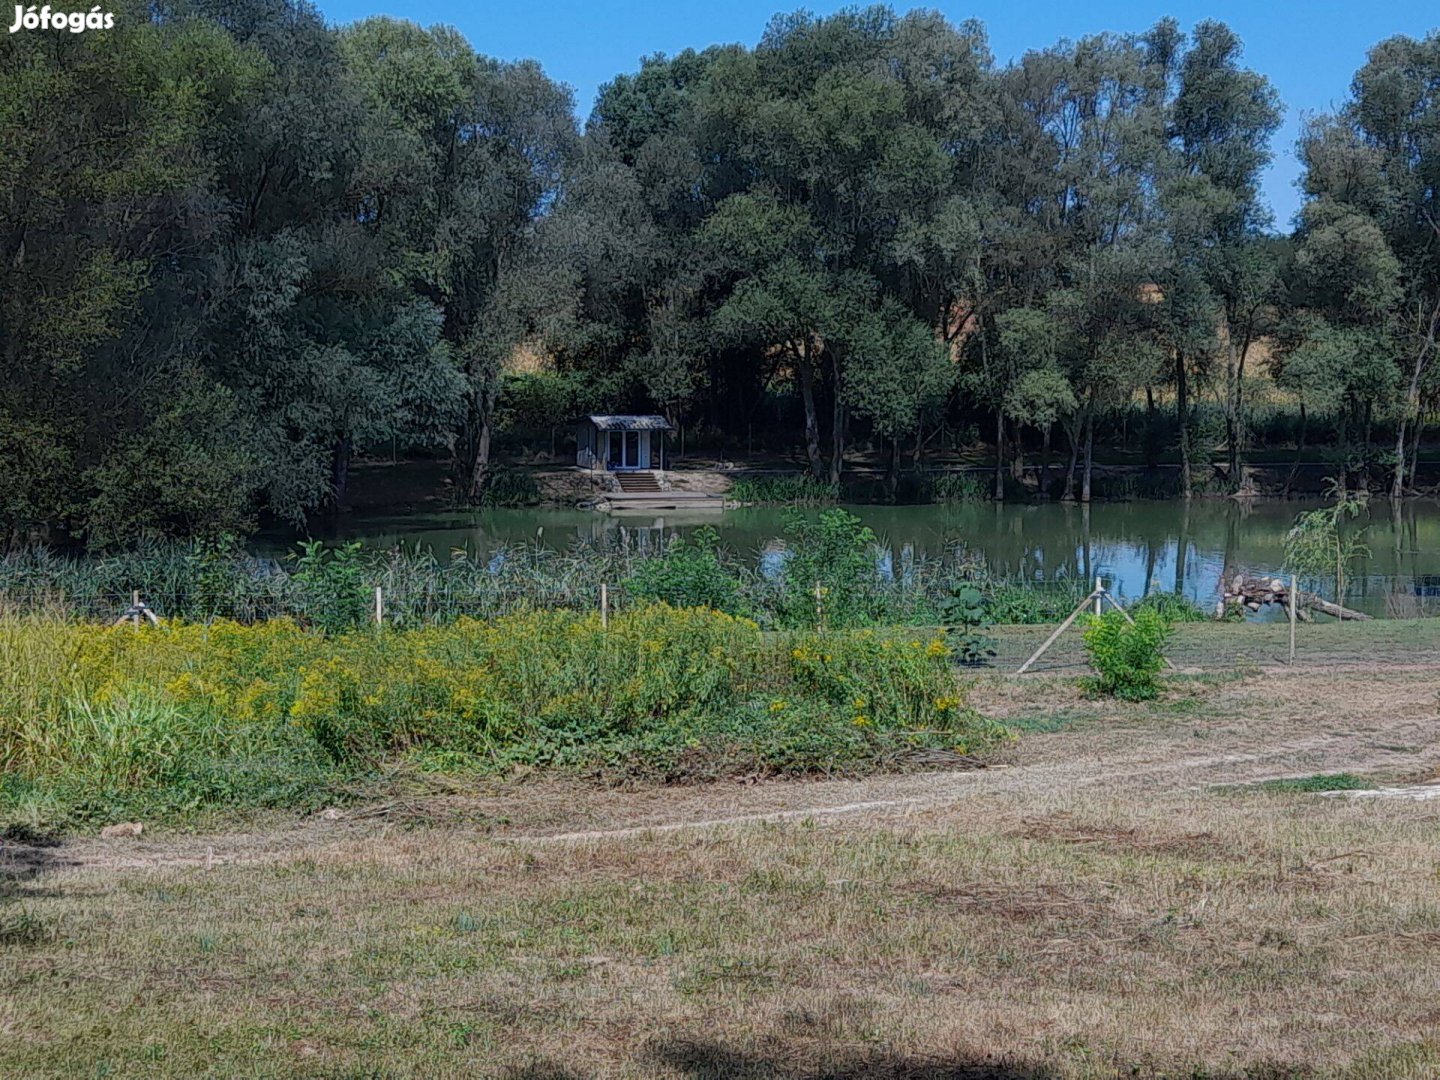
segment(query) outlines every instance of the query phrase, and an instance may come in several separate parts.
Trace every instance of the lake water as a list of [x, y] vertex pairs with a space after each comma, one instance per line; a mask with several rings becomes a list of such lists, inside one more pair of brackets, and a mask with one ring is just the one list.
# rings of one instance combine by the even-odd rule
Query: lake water
[[[1111, 590], [1124, 597], [1140, 596], [1150, 588], [1181, 592], [1202, 604], [1213, 604], [1225, 567], [1277, 574], [1283, 565], [1283, 538], [1298, 512], [1319, 504], [1295, 500], [1203, 500], [1191, 502], [1107, 502], [1090, 505], [995, 503], [901, 506], [877, 505], [846, 506], [879, 535], [896, 565], [915, 554], [941, 555], [962, 547], [985, 561], [994, 574], [1037, 580], [1104, 578]], [[500, 546], [531, 541], [562, 549], [578, 539], [619, 541], [654, 549], [672, 535], [710, 524], [730, 548], [764, 563], [784, 557], [774, 539], [783, 532], [782, 509], [768, 508], [619, 515], [564, 509], [531, 509], [415, 514], [398, 517], [353, 515], [341, 521], [336, 538], [358, 538], [373, 546], [419, 546], [442, 555], [458, 547], [480, 557]], [[1377, 614], [1385, 614], [1388, 594], [1413, 595], [1416, 580], [1440, 573], [1440, 503], [1423, 499], [1396, 504], [1376, 499], [1357, 524], [1370, 553], [1353, 567], [1348, 595], [1352, 606]]]

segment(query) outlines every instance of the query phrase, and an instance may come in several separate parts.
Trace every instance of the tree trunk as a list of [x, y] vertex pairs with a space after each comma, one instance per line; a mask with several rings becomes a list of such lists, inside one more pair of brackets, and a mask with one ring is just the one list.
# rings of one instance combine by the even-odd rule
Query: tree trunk
[[1183, 497], [1188, 500], [1193, 496], [1193, 486], [1189, 429], [1189, 405], [1188, 380], [1185, 359], [1183, 353], [1176, 351], [1176, 375], [1177, 397], [1176, 405], [1178, 434], [1181, 463], [1181, 485]]
[[994, 500], [998, 502], [1004, 501], [1004, 418], [1003, 407], [996, 405], [994, 493]]
[[490, 468], [490, 456], [493, 420], [496, 397], [496, 390], [488, 389], [481, 392], [479, 400], [478, 435], [468, 484], [467, 495], [470, 502], [477, 503], [482, 499], [489, 480]]
[[1081, 502], [1087, 504], [1091, 501], [1092, 487], [1093, 454], [1094, 432], [1094, 412], [1092, 406], [1087, 411], [1085, 429], [1084, 452], [1084, 462], [1081, 493]]
[[352, 453], [352, 441], [350, 435], [344, 435], [337, 440], [332, 457], [332, 477], [331, 492], [334, 508], [337, 512], [341, 507], [347, 494], [348, 484], [348, 474]]
[[1243, 403], [1242, 383], [1244, 375], [1245, 353], [1243, 349], [1237, 351], [1233, 337], [1233, 325], [1227, 319], [1227, 370], [1230, 381], [1226, 414], [1228, 453], [1228, 476], [1232, 488], [1240, 483], [1242, 427], [1241, 414]]
[[1308, 413], [1305, 403], [1301, 399], [1300, 406], [1300, 425], [1297, 440], [1296, 455], [1283, 489], [1283, 494], [1288, 497], [1298, 474], [1298, 470], [1302, 462], [1305, 448], [1308, 424]]
[[1158, 418], [1154, 395], [1153, 386], [1146, 384], [1146, 428], [1144, 442], [1144, 456], [1147, 470], [1155, 470], [1158, 465]]
[[1401, 418], [1397, 440], [1397, 457], [1394, 481], [1392, 487], [1392, 496], [1398, 499], [1404, 495], [1406, 421], [1413, 415], [1417, 429], [1414, 458], [1418, 461], [1419, 445], [1418, 430], [1423, 424], [1421, 409], [1421, 382], [1432, 354], [1436, 347], [1437, 326], [1440, 326], [1440, 301], [1437, 302], [1429, 321], [1428, 330], [1417, 353], [1407, 391], [1406, 409]]
[[1367, 400], [1364, 405], [1364, 432], [1362, 448], [1362, 484], [1365, 490], [1369, 491], [1371, 480], [1371, 467], [1373, 456], [1373, 405], [1371, 401]]
[[1417, 482], [1418, 464], [1424, 424], [1423, 408], [1417, 416], [1413, 430], [1412, 448], [1409, 457], [1409, 478], [1408, 489], [1417, 490]]
[[1070, 446], [1069, 460], [1062, 495], [1062, 502], [1074, 502], [1074, 480], [1078, 460], [1080, 436], [1084, 421], [1078, 421], [1075, 426], [1066, 425], [1066, 431]]
[[847, 412], [840, 398], [837, 384], [833, 409], [832, 450], [828, 481], [834, 486], [840, 483], [843, 471], [843, 457], [846, 438]]
[[1048, 497], [1048, 479], [1052, 432], [1053, 424], [1046, 424], [1043, 428], [1042, 437], [1041, 460], [1039, 478], [1039, 495], [1043, 498]]
[[820, 448], [820, 438], [814, 388], [814, 371], [809, 342], [803, 348], [798, 359], [798, 365], [804, 410], [806, 449], [810, 472], [817, 481], [823, 477], [824, 471]]
[[891, 502], [895, 501], [898, 485], [901, 461], [901, 441], [898, 436], [890, 440], [892, 445], [889, 465], [887, 469], [886, 482], [887, 497]]

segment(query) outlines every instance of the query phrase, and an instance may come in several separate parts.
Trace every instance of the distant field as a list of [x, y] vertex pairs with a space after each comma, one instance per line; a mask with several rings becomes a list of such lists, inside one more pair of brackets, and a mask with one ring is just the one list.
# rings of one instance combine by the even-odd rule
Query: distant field
[[0, 921], [0, 1076], [504, 1077], [555, 1080], [587, 1077], [1070, 1080], [1116, 1076], [1410, 1080], [1440, 1075], [1440, 903], [1437, 897], [1439, 803], [1348, 797], [1348, 788], [1440, 777], [1439, 673], [1314, 673], [1185, 678], [1150, 706], [1118, 706], [1083, 698], [1069, 680], [980, 678], [972, 700], [1023, 735], [986, 770], [844, 781], [605, 788], [578, 782], [472, 782], [403, 778], [338, 818], [261, 817], [233, 832], [33, 846], [44, 837], [10, 835]]

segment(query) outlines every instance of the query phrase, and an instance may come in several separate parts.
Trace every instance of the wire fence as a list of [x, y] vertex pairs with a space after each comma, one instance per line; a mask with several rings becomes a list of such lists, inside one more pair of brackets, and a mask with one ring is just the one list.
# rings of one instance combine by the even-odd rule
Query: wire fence
[[[1297, 669], [1391, 669], [1440, 667], [1440, 619], [1380, 619], [1368, 621], [1334, 621], [1296, 624], [1292, 662], [1289, 622], [1257, 621], [1177, 624], [1164, 653], [1181, 675], [1237, 673], [1293, 666]], [[977, 669], [998, 672], [1016, 672], [1052, 632], [1053, 626], [1008, 626], [989, 630], [995, 654]], [[1081, 631], [1077, 626], [1064, 633], [1029, 670], [1037, 674], [1083, 674], [1090, 669]]]
[[[1318, 617], [1292, 625], [1284, 605], [1273, 605], [1244, 619], [1186, 621], [1175, 624], [1166, 653], [1177, 672], [1188, 674], [1239, 672], [1290, 665], [1300, 668], [1392, 668], [1440, 666], [1440, 595], [1428, 579], [1397, 577], [1356, 582], [1344, 592], [1344, 604], [1380, 608], [1374, 617], [1353, 620]], [[643, 602], [620, 586], [602, 582], [566, 580], [493, 582], [478, 590], [456, 581], [390, 578], [380, 585], [367, 584], [353, 599], [352, 623], [412, 627], [467, 617], [485, 620], [539, 607], [598, 612], [607, 618]], [[33, 616], [139, 626], [142, 621], [203, 621], [196, 613], [201, 600], [190, 586], [146, 591], [102, 588], [71, 592], [59, 587], [28, 588], [0, 581], [0, 616]], [[1027, 586], [1005, 583], [1010, 610], [1026, 609], [1034, 617], [1026, 624], [951, 626], [918, 613], [914, 619], [890, 623], [894, 630], [921, 633], [952, 631], [985, 638], [989, 655], [967, 667], [977, 672], [1017, 673], [1085, 595], [1076, 582], [1037, 582]], [[220, 616], [247, 622], [288, 617], [302, 623], [316, 622], [315, 598], [278, 577], [269, 589], [260, 589], [226, 605]], [[1081, 619], [1061, 634], [1029, 668], [1030, 673], [1080, 675], [1089, 669]], [[815, 626], [829, 630], [824, 592], [815, 598]]]

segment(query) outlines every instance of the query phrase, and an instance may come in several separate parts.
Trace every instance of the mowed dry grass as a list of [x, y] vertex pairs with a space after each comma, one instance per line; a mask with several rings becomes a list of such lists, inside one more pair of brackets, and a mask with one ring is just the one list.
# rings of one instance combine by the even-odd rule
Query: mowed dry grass
[[[1440, 1076], [1440, 803], [1336, 798], [1209, 786], [1336, 767], [1404, 780], [1433, 775], [1440, 753], [1433, 673], [1369, 679], [1335, 676], [1192, 685], [1153, 707], [1095, 706], [1055, 683], [982, 685], [977, 700], [1024, 726], [1060, 729], [1023, 737], [1003, 770], [838, 783], [612, 792], [556, 783], [487, 791], [464, 819], [465, 795], [433, 797], [420, 814], [284, 825], [271, 831], [32, 849], [0, 912], [0, 1076], [90, 1076], [830, 1078], [1339, 1077], [1362, 1080]], [[653, 831], [645, 826], [713, 820], [750, 807], [791, 817]]]

